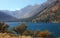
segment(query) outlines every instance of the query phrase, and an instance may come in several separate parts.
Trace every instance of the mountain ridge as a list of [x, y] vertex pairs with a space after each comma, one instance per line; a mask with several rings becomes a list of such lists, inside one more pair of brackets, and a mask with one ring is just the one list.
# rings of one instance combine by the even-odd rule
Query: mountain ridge
[[[53, 5], [47, 9], [46, 9], [43, 11], [33, 19], [31, 20], [34, 22], [48, 22], [59, 23], [60, 22], [59, 18], [60, 20], [60, 13], [58, 12], [60, 12], [59, 8], [60, 9], [59, 5], [60, 7], [60, 0], [57, 0], [51, 4]], [[54, 10], [55, 10], [55, 11], [54, 12]], [[59, 14], [59, 17], [58, 15]]]
[[16, 18], [4, 13], [5, 12], [0, 11], [0, 21], [14, 21], [18, 19]]

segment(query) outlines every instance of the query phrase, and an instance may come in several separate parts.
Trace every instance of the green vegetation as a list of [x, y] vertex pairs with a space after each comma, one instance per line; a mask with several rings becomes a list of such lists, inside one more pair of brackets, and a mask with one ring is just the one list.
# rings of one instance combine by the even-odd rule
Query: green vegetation
[[13, 31], [17, 32], [17, 34], [21, 34], [22, 36], [22, 33], [26, 30], [27, 26], [25, 24], [21, 24], [21, 25], [13, 28]]
[[51, 37], [51, 38], [55, 36], [50, 32], [46, 30], [45, 31], [35, 30], [37, 31], [27, 30], [27, 25], [25, 24], [21, 24], [20, 26], [14, 27], [14, 31], [18, 33], [17, 34], [28, 36], [37, 37], [44, 37], [48, 38]]
[[54, 37], [52, 33], [46, 30], [45, 31], [35, 30], [37, 31], [27, 30], [27, 25], [23, 23], [20, 25], [12, 28], [14, 29], [12, 30], [13, 29], [9, 30], [8, 29], [9, 26], [6, 24], [1, 22], [0, 25], [0, 34], [1, 32], [4, 33], [9, 33], [7, 34], [11, 35], [15, 33], [13, 31], [17, 32], [18, 35], [22, 35], [35, 37], [46, 37], [47, 38]]
[[7, 31], [9, 26], [8, 25], [1, 22], [0, 23], [0, 32], [4, 32], [3, 33]]

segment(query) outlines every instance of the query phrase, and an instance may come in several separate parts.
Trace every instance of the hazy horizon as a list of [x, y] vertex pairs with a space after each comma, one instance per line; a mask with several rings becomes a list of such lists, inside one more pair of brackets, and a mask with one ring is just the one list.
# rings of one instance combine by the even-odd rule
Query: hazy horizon
[[47, 0], [0, 0], [0, 6], [1, 4], [0, 9], [1, 10], [7, 10], [12, 11], [19, 10], [29, 5], [41, 4]]

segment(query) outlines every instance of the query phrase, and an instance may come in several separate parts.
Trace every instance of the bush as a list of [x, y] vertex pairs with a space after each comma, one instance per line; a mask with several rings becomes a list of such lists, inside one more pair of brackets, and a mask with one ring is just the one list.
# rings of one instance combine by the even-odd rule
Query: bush
[[0, 32], [4, 32], [9, 29], [8, 28], [9, 26], [7, 24], [0, 22]]
[[30, 30], [25, 30], [22, 35], [30, 36], [34, 36], [33, 35], [34, 32]]
[[26, 29], [27, 28], [26, 24], [22, 23], [24, 24], [19, 25], [21, 26], [14, 27], [13, 31], [14, 30], [16, 32], [18, 33], [16, 34], [21, 34], [22, 36], [22, 34]]
[[52, 33], [48, 31], [43, 31], [41, 32], [40, 32], [36, 35], [39, 37], [43, 37], [50, 38], [54, 37]]

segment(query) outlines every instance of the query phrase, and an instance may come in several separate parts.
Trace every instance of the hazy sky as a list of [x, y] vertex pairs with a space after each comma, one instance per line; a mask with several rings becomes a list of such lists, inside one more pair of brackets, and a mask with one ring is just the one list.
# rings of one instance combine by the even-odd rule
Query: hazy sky
[[0, 10], [18, 10], [25, 7], [25, 6], [29, 5], [40, 4], [46, 1], [47, 0], [0, 0]]

